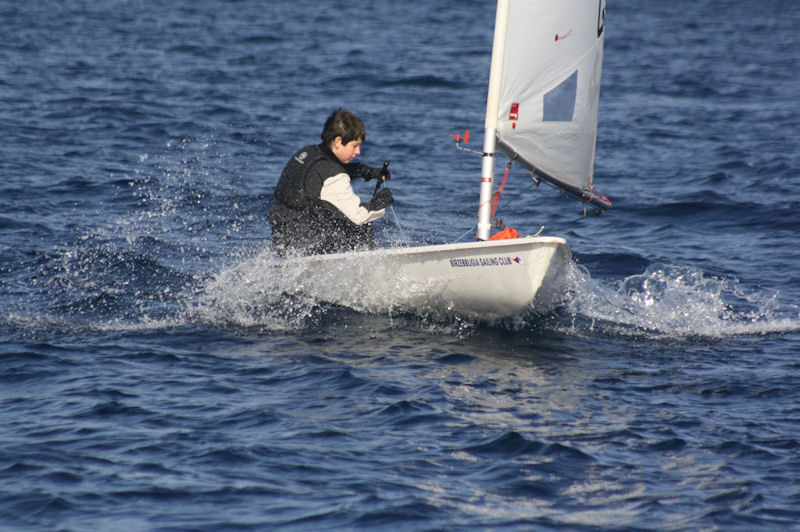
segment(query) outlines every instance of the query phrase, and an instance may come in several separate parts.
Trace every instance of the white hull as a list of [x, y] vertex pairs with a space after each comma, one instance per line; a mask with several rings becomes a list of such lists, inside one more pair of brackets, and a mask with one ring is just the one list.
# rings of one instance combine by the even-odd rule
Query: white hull
[[411, 312], [419, 314], [446, 314], [487, 319], [494, 319], [516, 315], [530, 310], [545, 312], [557, 306], [562, 300], [566, 275], [571, 261], [571, 255], [565, 240], [557, 237], [527, 237], [506, 240], [388, 249], [294, 258], [281, 263], [284, 279], [291, 279], [295, 291], [311, 296], [318, 300], [337, 304], [365, 312]]

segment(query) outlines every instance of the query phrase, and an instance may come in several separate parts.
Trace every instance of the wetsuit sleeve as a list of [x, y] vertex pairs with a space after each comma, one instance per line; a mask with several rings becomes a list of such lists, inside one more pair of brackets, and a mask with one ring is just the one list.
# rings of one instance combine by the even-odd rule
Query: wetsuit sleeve
[[352, 222], [358, 225], [362, 225], [382, 217], [385, 213], [385, 209], [381, 209], [376, 211], [369, 211], [361, 205], [360, 199], [354, 192], [350, 183], [350, 177], [345, 173], [340, 173], [325, 180], [320, 193], [320, 199], [333, 205]]
[[[361, 163], [353, 162], [344, 165], [346, 171], [351, 179], [360, 178], [364, 179], [366, 181], [379, 176], [380, 169], [374, 169]], [[375, 175], [373, 175], [373, 170], [375, 171]]]

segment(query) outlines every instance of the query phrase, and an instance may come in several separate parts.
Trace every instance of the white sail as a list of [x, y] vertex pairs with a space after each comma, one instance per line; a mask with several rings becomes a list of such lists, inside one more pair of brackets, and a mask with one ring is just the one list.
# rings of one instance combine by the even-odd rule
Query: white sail
[[605, 0], [509, 0], [497, 114], [497, 138], [499, 147], [510, 157], [542, 177], [569, 191], [588, 198], [592, 183], [603, 48]]

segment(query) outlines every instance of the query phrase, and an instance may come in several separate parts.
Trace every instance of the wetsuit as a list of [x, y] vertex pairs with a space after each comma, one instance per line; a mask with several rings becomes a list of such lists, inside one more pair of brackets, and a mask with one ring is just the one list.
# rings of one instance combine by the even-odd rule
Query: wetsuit
[[305, 146], [291, 158], [284, 169], [274, 192], [275, 202], [269, 212], [274, 249], [281, 255], [289, 253], [306, 254], [320, 254], [343, 250], [374, 247], [374, 232], [370, 223], [384, 215], [386, 206], [391, 203], [391, 195], [386, 188], [382, 200], [377, 196], [363, 206], [358, 196], [354, 193], [350, 182], [352, 178], [365, 178], [376, 177], [380, 170], [357, 163], [342, 164], [325, 144]]

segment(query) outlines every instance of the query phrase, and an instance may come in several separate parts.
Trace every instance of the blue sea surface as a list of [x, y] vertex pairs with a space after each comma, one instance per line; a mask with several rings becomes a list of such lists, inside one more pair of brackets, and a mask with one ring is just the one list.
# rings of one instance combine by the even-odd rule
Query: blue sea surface
[[800, 530], [800, 20], [797, 0], [608, 1], [595, 185], [615, 205], [597, 217], [578, 202], [514, 169], [504, 191], [498, 214], [509, 227], [567, 237], [574, 259], [565, 307], [545, 316], [529, 314], [494, 323], [432, 315], [364, 314], [286, 292], [267, 266], [275, 262], [266, 215], [278, 174], [296, 148], [315, 141], [329, 112], [342, 105], [363, 117], [368, 133], [360, 161], [376, 166], [389, 159], [396, 204], [378, 230], [384, 246], [451, 242], [474, 232], [481, 158], [457, 148], [450, 135], [473, 130], [468, 148], [480, 150], [495, 6], [485, 1], [392, 2], [156, 0], [0, 1], [0, 530]]

